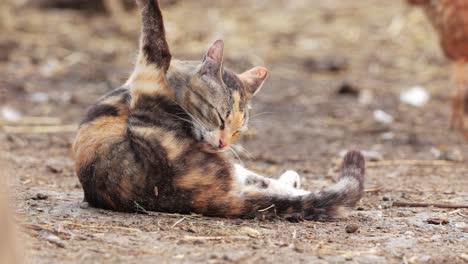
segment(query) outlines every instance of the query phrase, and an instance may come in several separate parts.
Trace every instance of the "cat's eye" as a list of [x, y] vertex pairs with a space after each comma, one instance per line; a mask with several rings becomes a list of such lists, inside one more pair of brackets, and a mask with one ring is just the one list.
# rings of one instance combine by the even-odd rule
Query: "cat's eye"
[[222, 131], [225, 127], [225, 122], [218, 110], [215, 109], [217, 114], [219, 118], [220, 124], [221, 122], [220, 126], [220, 128]]
[[243, 132], [242, 131], [238, 130], [234, 132], [233, 135], [234, 136], [239, 134]]

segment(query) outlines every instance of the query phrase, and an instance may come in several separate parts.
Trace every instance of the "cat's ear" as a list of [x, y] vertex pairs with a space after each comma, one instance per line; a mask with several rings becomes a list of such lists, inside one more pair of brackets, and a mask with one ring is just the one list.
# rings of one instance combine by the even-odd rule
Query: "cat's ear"
[[244, 83], [248, 99], [250, 99], [256, 94], [257, 94], [263, 85], [268, 75], [268, 71], [266, 68], [262, 67], [255, 67], [242, 73], [237, 76], [242, 80], [243, 84]]
[[223, 40], [218, 40], [214, 42], [207, 52], [206, 57], [211, 59], [218, 64], [220, 64], [220, 66], [223, 62], [224, 52], [224, 44]]
[[223, 62], [224, 42], [221, 40], [216, 40], [211, 46], [208, 50], [206, 54], [202, 63], [201, 72], [203, 74], [209, 73], [209, 74], [217, 76], [221, 79], [222, 74], [223, 70]]

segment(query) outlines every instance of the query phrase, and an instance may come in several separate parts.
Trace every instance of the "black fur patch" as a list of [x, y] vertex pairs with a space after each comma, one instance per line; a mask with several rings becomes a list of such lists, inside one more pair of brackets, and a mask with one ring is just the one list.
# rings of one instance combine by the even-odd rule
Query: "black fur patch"
[[264, 189], [268, 188], [269, 184], [268, 180], [267, 179], [263, 179], [259, 177], [253, 176], [247, 176], [245, 184], [248, 185], [253, 185], [261, 189]]
[[146, 57], [149, 64], [155, 64], [159, 68], [163, 69], [165, 73], [169, 67], [171, 59], [171, 55], [165, 36], [165, 32], [162, 14], [158, 2], [154, 0], [155, 1], [141, 1], [143, 5], [142, 12], [142, 41], [143, 41], [141, 49]]
[[89, 109], [84, 119], [83, 120], [80, 125], [91, 122], [100, 117], [105, 116], [117, 116], [119, 111], [119, 109], [114, 106], [105, 104], [96, 104]]
[[106, 209], [113, 209], [109, 205], [100, 198], [101, 196], [99, 188], [97, 187], [96, 176], [95, 177], [96, 169], [95, 164], [100, 161], [97, 159], [91, 162], [80, 167], [77, 173], [84, 191], [84, 195], [85, 199], [91, 206]]
[[228, 87], [233, 90], [241, 90], [243, 87], [242, 81], [239, 79], [235, 73], [228, 69], [224, 69], [223, 80], [227, 87]]
[[129, 123], [132, 127], [133, 125], [144, 126], [158, 126], [174, 132], [179, 136], [186, 137], [191, 135], [192, 128], [192, 124], [186, 120], [192, 120], [185, 111], [179, 106], [166, 97], [160, 96], [153, 96], [143, 95], [138, 98], [136, 105], [129, 118]]

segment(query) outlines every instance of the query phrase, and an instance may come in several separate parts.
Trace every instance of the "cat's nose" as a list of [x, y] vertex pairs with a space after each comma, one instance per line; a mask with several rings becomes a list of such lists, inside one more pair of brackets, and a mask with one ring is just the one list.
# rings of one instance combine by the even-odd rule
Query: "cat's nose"
[[220, 149], [225, 148], [228, 144], [226, 139], [222, 138], [220, 138], [219, 142], [219, 146], [218, 146]]

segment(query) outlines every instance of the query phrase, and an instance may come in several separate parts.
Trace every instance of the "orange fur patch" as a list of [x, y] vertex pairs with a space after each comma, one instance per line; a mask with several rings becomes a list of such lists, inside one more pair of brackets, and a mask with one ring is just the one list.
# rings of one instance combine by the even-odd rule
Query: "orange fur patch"
[[234, 105], [233, 110], [228, 118], [228, 121], [230, 130], [228, 131], [230, 134], [230, 143], [234, 142], [239, 136], [237, 133], [237, 135], [233, 135], [234, 131], [235, 132], [241, 128], [243, 124], [243, 112], [240, 111], [240, 105], [241, 101], [240, 94], [238, 91], [234, 91], [232, 95], [234, 100]]
[[86, 124], [80, 128], [75, 139], [72, 149], [74, 156], [76, 169], [94, 159], [100, 147], [105, 144], [119, 140], [126, 134], [126, 118], [110, 116], [106, 116], [95, 120], [95, 121]]
[[185, 139], [176, 137], [176, 136], [173, 132], [167, 131], [161, 128], [157, 127], [132, 127], [132, 132], [140, 135], [148, 139], [155, 138], [162, 146], [166, 150], [169, 160], [174, 160], [180, 156], [190, 145], [189, 141]]
[[163, 70], [157, 68], [152, 65], [146, 65], [146, 61], [142, 55], [140, 57], [134, 71], [127, 82], [127, 85], [130, 87], [132, 98], [130, 105], [130, 109], [134, 107], [140, 96], [145, 95], [158, 95], [167, 96], [172, 99], [174, 99], [174, 95], [172, 90], [167, 83], [166, 76]]

